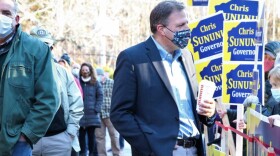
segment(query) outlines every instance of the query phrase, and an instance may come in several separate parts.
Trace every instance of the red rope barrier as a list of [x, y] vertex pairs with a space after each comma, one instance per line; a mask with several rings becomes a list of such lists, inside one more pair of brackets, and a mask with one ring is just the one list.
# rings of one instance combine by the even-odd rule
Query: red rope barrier
[[268, 155], [269, 156], [275, 156], [277, 155], [273, 152], [274, 153], [269, 152]]
[[220, 127], [227, 131], [228, 131], [228, 129], [232, 131], [241, 136], [250, 142], [253, 142], [254, 140], [254, 138], [247, 135], [241, 132], [230, 126], [226, 126], [221, 123], [222, 122], [216, 121], [215, 123]]
[[[263, 148], [269, 149], [268, 148], [271, 146], [269, 145], [264, 142], [259, 140], [260, 139], [256, 137], [254, 138], [258, 144], [259, 145]], [[268, 155], [269, 156], [275, 156], [277, 152], [278, 155], [280, 155], [280, 150], [279, 149], [274, 147], [274, 149], [273, 147], [274, 152], [270, 152], [269, 150]], [[271, 154], [273, 155], [270, 155]]]
[[247, 135], [241, 132], [230, 126], [228, 128], [235, 133], [241, 136], [250, 142], [253, 142], [254, 140], [254, 138]]
[[254, 139], [259, 146], [268, 153], [269, 153], [268, 149], [266, 147], [263, 142], [263, 141], [260, 140], [256, 137], [254, 137]]
[[268, 156], [275, 156], [275, 152], [272, 152], [268, 151], [268, 150], [265, 145], [264, 142], [260, 141], [259, 139], [255, 137], [251, 137], [246, 134], [242, 133], [234, 128], [230, 126], [226, 126], [221, 123], [222, 122], [216, 121], [215, 124], [216, 124], [220, 127], [226, 131], [230, 130], [235, 133], [241, 136], [250, 142], [254, 142], [254, 141], [262, 148], [268, 153]]
[[220, 127], [226, 131], [228, 131], [228, 126], [223, 125], [221, 122], [217, 121], [214, 123], [216, 124]]

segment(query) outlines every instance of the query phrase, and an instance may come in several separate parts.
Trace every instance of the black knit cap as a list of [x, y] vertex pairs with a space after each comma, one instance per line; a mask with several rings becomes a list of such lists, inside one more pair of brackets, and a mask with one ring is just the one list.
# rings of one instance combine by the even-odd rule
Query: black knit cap
[[71, 59], [67, 53], [64, 53], [61, 57], [61, 59], [65, 60], [68, 64], [69, 65], [71, 65]]
[[265, 46], [265, 53], [270, 53], [270, 55], [273, 55], [275, 59], [276, 55], [280, 52], [280, 42], [278, 41], [270, 41], [272, 42], [268, 42]]

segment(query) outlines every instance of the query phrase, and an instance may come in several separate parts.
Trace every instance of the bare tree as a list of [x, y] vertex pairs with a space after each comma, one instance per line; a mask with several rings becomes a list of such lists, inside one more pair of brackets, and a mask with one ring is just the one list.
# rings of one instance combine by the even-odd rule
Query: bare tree
[[[149, 15], [151, 10], [160, 0], [43, 0], [36, 1], [34, 0], [20, 0], [19, 5], [21, 16], [21, 23], [25, 31], [29, 32], [33, 26], [43, 26], [51, 32], [56, 40], [56, 45], [54, 50], [57, 57], [66, 51], [77, 63], [88, 62], [97, 65], [114, 67], [114, 66], [118, 53], [124, 49], [130, 46], [145, 40], [150, 35], [149, 20]], [[275, 23], [274, 25], [275, 29], [268, 29], [268, 40], [271, 40], [274, 34], [276, 39], [280, 36], [279, 28], [280, 26], [280, 13], [276, 9], [273, 13], [273, 6], [280, 0], [266, 0], [267, 6], [268, 28], [273, 28], [273, 16]], [[190, 20], [198, 19], [207, 15], [207, 7], [188, 7]], [[187, 0], [182, 0], [180, 1], [184, 2]]]

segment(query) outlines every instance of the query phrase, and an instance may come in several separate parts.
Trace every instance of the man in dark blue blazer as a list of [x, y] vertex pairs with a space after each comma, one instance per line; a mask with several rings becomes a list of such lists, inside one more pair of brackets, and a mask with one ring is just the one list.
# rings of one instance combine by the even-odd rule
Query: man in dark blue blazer
[[212, 125], [214, 121], [215, 108], [215, 104], [212, 98], [201, 102], [198, 110], [196, 110], [196, 102], [198, 85], [191, 52], [180, 50], [186, 47], [190, 37], [190, 33], [184, 4], [176, 1], [162, 1], [152, 11], [150, 17], [150, 24], [153, 35], [146, 41], [129, 48], [120, 53], [118, 57], [114, 78], [114, 84], [110, 117], [113, 124], [118, 131], [132, 147], [132, 156], [160, 156], [183, 155], [176, 153], [175, 146], [184, 150], [184, 155], [192, 156], [193, 155], [204, 155], [201, 133], [201, 123], [208, 125]]

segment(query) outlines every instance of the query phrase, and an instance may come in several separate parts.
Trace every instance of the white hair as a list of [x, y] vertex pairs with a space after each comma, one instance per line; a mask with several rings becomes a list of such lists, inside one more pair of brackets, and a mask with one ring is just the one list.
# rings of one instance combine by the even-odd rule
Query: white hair
[[278, 64], [272, 68], [269, 72], [268, 76], [269, 80], [271, 76], [273, 76], [278, 80], [280, 80], [280, 64]]
[[274, 64], [274, 66], [280, 65], [280, 54], [278, 53], [277, 53]]

